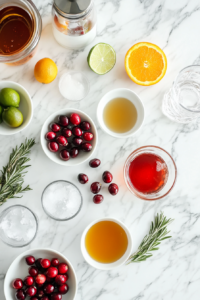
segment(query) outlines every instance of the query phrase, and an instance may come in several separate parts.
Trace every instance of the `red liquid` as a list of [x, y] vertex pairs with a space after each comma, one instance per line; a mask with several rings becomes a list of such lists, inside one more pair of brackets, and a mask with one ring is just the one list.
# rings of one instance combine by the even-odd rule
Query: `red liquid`
[[166, 164], [162, 158], [156, 155], [148, 153], [144, 153], [144, 154], [139, 155], [130, 163], [129, 170], [129, 177], [135, 189], [140, 192], [144, 194], [148, 194], [156, 192], [162, 189], [165, 184], [167, 180], [168, 174], [168, 169]]

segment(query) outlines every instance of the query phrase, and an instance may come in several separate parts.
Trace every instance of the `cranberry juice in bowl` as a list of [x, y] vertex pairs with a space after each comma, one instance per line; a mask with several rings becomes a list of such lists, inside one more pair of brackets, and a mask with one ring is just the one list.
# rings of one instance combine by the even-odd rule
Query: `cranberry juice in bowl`
[[174, 161], [170, 154], [163, 149], [159, 147], [155, 146], [145, 146], [135, 150], [135, 151], [130, 154], [125, 163], [124, 170], [124, 178], [127, 185], [130, 191], [136, 196], [144, 200], [157, 200], [164, 197], [170, 192], [174, 185], [176, 180], [177, 174], [177, 169]]

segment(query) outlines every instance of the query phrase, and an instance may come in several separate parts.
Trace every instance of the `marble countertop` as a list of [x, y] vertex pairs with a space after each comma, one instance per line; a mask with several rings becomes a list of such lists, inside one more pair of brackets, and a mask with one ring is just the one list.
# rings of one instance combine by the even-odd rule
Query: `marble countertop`
[[[96, 0], [98, 15], [98, 36], [92, 44], [79, 51], [66, 50], [57, 44], [52, 34], [51, 21], [51, 0], [34, 0], [43, 18], [43, 31], [37, 54], [27, 65], [15, 67], [0, 64], [0, 80], [12, 80], [21, 84], [28, 90], [32, 97], [34, 108], [33, 120], [26, 130], [13, 136], [0, 137], [0, 167], [6, 164], [12, 148], [24, 141], [26, 137], [35, 137], [37, 143], [31, 154], [31, 165], [24, 181], [29, 184], [33, 190], [25, 193], [21, 199], [12, 199], [0, 207], [0, 212], [13, 204], [22, 204], [28, 206], [37, 214], [40, 224], [39, 231], [36, 238], [30, 246], [20, 249], [14, 249], [0, 242], [0, 299], [5, 300], [3, 293], [3, 283], [6, 272], [13, 259], [25, 250], [40, 247], [48, 247], [60, 251], [69, 258], [75, 268], [79, 283], [76, 300], [199, 300], [200, 287], [200, 205], [199, 201], [200, 187], [199, 181], [200, 159], [200, 132], [198, 124], [183, 125], [171, 122], [160, 112], [163, 95], [170, 87], [174, 78], [181, 69], [192, 64], [200, 64], [200, 41], [199, 37], [200, 19], [200, 2], [196, 0], [107, 0]], [[172, 239], [165, 241], [153, 257], [142, 263], [128, 265], [109, 272], [95, 270], [84, 261], [80, 249], [80, 238], [84, 227], [95, 218], [113, 216], [123, 221], [131, 229], [133, 240], [133, 250], [136, 250], [144, 235], [148, 232], [150, 223], [156, 213], [162, 211], [175, 220], [170, 226]], [[42, 151], [39, 141], [40, 131], [43, 123], [50, 114], [65, 107], [73, 107], [83, 110], [91, 116], [98, 127], [99, 143], [95, 156], [102, 160], [101, 169], [94, 170], [88, 167], [88, 163], [75, 167], [63, 167], [49, 160]], [[144, 145], [156, 145], [166, 149], [173, 157], [178, 167], [178, 178], [175, 187], [167, 197], [155, 202], [145, 202], [133, 196], [127, 189], [123, 180], [123, 165], [128, 155], [135, 149]], [[107, 135], [99, 128], [96, 118], [96, 110], [98, 102], [105, 93], [116, 87], [125, 87], [134, 90], [142, 99], [146, 112], [145, 124], [134, 137], [126, 139], [116, 139]], [[168, 70], [162, 81], [154, 86], [146, 87], [136, 85], [127, 77], [124, 66], [124, 57], [128, 49], [135, 43], [141, 41], [147, 41], [159, 45], [165, 52], [168, 59]], [[41, 194], [46, 185], [57, 179], [70, 180], [80, 187], [84, 198], [83, 208], [76, 218], [67, 222], [57, 222], [47, 217], [41, 206]], [[59, 93], [58, 82], [61, 73], [70, 70], [84, 71], [91, 84], [90, 92], [85, 100], [79, 103], [66, 102]], [[88, 186], [80, 186], [76, 178], [78, 173], [84, 172], [98, 180], [104, 170], [111, 170], [114, 176], [114, 182], [119, 183], [120, 192], [115, 198], [104, 191], [105, 199], [101, 205], [94, 205]], [[92, 72], [87, 65], [86, 57], [91, 47], [98, 42], [110, 43], [116, 51], [117, 63], [113, 70], [104, 76], [99, 76]], [[57, 63], [59, 75], [53, 83], [46, 85], [38, 83], [34, 78], [33, 71], [35, 63], [43, 57], [50, 57]]]

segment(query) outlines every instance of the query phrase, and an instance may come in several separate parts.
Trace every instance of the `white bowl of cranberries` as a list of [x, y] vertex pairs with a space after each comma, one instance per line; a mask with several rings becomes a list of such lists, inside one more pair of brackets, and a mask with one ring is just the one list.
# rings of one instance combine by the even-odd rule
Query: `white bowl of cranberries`
[[4, 283], [4, 292], [6, 300], [23, 300], [27, 299], [32, 300], [74, 300], [77, 292], [77, 281], [74, 269], [70, 262], [59, 252], [49, 249], [32, 249], [20, 254], [11, 264], [7, 272]]
[[44, 151], [47, 156], [53, 161], [59, 164], [67, 166], [72, 166], [80, 164], [84, 162], [90, 158], [93, 154], [96, 148], [98, 139], [96, 126], [90, 117], [85, 113], [76, 109], [70, 108], [68, 109], [63, 109], [54, 113], [48, 117], [43, 126], [41, 132], [41, 144]]

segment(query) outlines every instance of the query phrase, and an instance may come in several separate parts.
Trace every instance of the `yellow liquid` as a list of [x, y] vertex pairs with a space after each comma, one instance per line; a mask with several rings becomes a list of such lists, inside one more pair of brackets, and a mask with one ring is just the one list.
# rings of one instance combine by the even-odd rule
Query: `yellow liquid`
[[127, 132], [133, 128], [136, 123], [137, 119], [137, 111], [133, 103], [129, 100], [125, 98], [116, 98], [108, 102], [104, 109], [103, 116], [105, 124], [111, 131], [118, 133], [123, 133]]
[[116, 261], [123, 256], [127, 249], [128, 243], [128, 239], [126, 233], [122, 227], [116, 223], [112, 221], [102, 221], [93, 225], [86, 234], [85, 243], [87, 251], [92, 258], [97, 261], [101, 263], [111, 263]]

